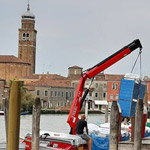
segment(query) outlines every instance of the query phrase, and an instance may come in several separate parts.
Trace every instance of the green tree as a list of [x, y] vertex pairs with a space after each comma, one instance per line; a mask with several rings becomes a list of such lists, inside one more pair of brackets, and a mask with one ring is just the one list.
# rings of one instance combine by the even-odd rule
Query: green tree
[[27, 111], [32, 112], [33, 105], [35, 97], [29, 92], [27, 91], [23, 88], [22, 87], [21, 94], [21, 107], [22, 111]]

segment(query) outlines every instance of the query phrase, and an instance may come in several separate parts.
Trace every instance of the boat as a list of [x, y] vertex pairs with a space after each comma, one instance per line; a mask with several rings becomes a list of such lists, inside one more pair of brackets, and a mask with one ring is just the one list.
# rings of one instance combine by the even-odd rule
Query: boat
[[29, 114], [29, 111], [25, 111], [20, 113], [22, 114], [20, 115], [25, 115]]
[[4, 111], [0, 111], [0, 115], [4, 115]]
[[[59, 133], [46, 131], [40, 131], [40, 142], [39, 144], [40, 150], [61, 150], [59, 149], [64, 150], [77, 150], [81, 149], [83, 150], [87, 150], [87, 145], [86, 141], [81, 138], [80, 136], [76, 135], [72, 135], [63, 133]], [[32, 136], [31, 134], [27, 134], [25, 139], [21, 142], [25, 143], [26, 147], [25, 145], [25, 150], [31, 150], [31, 144]]]

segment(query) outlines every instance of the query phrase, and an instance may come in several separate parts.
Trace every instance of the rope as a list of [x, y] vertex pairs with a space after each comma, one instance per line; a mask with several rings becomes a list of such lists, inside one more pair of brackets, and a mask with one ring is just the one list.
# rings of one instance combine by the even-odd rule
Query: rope
[[140, 50], [140, 78], [142, 78], [142, 59], [141, 54], [142, 52]]
[[136, 64], [139, 57], [140, 55], [140, 77], [142, 77], [141, 70], [141, 55], [142, 51], [140, 50], [136, 60], [132, 68], [131, 73], [133, 72], [133, 68], [134, 69]]

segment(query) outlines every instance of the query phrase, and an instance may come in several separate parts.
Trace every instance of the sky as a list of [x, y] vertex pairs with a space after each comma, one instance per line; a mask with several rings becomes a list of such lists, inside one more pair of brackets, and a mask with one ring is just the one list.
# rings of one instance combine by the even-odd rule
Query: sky
[[[30, 0], [30, 10], [35, 16], [35, 22], [36, 20], [35, 28], [37, 31], [36, 64], [36, 73], [54, 73], [66, 76], [68, 75], [68, 68], [75, 65], [82, 67], [85, 70], [92, 67], [134, 40], [139, 38], [143, 46], [141, 58], [141, 68], [139, 59], [132, 73], [139, 74], [141, 71], [142, 76], [150, 76], [150, 64], [149, 60], [150, 56], [150, 0]], [[0, 55], [13, 55], [18, 56], [18, 29], [21, 28], [21, 16], [27, 9], [28, 0], [0, 0]], [[130, 73], [139, 52], [139, 48], [132, 53], [104, 71], [105, 73], [120, 74]]]

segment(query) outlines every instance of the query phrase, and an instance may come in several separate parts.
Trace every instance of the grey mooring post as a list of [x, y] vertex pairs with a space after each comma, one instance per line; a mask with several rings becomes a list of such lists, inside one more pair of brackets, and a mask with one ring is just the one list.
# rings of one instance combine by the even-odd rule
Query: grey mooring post
[[35, 104], [33, 105], [32, 120], [32, 150], [39, 150], [39, 138], [40, 124], [40, 119], [41, 105], [40, 98], [36, 98], [35, 100]]
[[110, 121], [110, 137], [109, 146], [109, 150], [118, 150], [118, 143], [119, 129], [119, 109], [116, 101], [113, 101], [111, 108]]
[[136, 110], [135, 119], [135, 125], [134, 140], [134, 150], [141, 150], [141, 146], [142, 134], [142, 129], [143, 115], [143, 100], [141, 99], [140, 98], [137, 102]]

